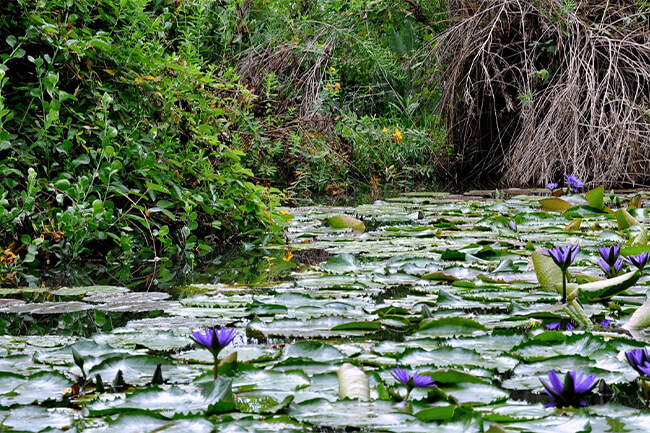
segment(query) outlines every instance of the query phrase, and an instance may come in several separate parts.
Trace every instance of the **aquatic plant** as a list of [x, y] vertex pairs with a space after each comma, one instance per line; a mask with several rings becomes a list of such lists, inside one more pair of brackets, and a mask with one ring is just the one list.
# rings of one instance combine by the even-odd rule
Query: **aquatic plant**
[[515, 232], [519, 231], [518, 230], [517, 224], [512, 220], [508, 221], [508, 227]]
[[639, 269], [640, 272], [643, 273], [643, 269], [647, 263], [650, 257], [649, 253], [645, 251], [637, 255], [632, 255], [622, 259], [623, 261]]
[[397, 368], [392, 369], [391, 373], [394, 378], [400, 382], [406, 385], [407, 392], [403, 400], [407, 400], [412, 390], [416, 387], [420, 387], [429, 388], [434, 386], [434, 381], [430, 376], [426, 375], [420, 375], [415, 371], [412, 376], [404, 369], [400, 367], [395, 367]]
[[566, 175], [565, 180], [567, 184], [567, 186], [571, 188], [573, 192], [576, 192], [584, 187], [584, 185], [582, 181], [575, 176], [571, 174], [570, 175]]
[[546, 251], [551, 257], [557, 266], [561, 269], [563, 277], [563, 281], [562, 303], [566, 303], [567, 298], [566, 293], [567, 268], [573, 263], [580, 247], [576, 244], [566, 246], [557, 246], [551, 249], [547, 249]]
[[549, 383], [540, 377], [540, 380], [545, 389], [547, 394], [554, 400], [546, 404], [546, 407], [558, 407], [560, 408], [568, 406], [578, 407], [586, 405], [586, 401], [582, 399], [596, 384], [596, 375], [590, 375], [585, 377], [584, 373], [579, 374], [575, 371], [567, 372], [563, 383], [555, 371], [552, 370], [548, 373]]
[[217, 379], [218, 375], [218, 355], [222, 349], [232, 342], [236, 334], [236, 330], [231, 328], [226, 328], [222, 327], [219, 331], [215, 328], [208, 329], [203, 332], [199, 331], [194, 332], [191, 337], [194, 341], [210, 350], [214, 358], [214, 378]]
[[646, 377], [650, 377], [650, 360], [648, 354], [647, 347], [642, 349], [634, 349], [625, 353], [627, 359], [629, 364], [633, 368], [642, 376]]
[[545, 187], [552, 191], [558, 187], [558, 183], [547, 183]]
[[623, 261], [620, 257], [620, 245], [613, 245], [609, 246], [602, 246], [598, 248], [598, 250], [602, 258], [598, 261], [601, 267], [609, 278], [614, 277], [618, 275], [622, 267]]
[[[558, 331], [562, 329], [562, 323], [560, 322], [553, 322], [546, 325], [544, 325], [547, 330], [558, 330]], [[568, 330], [574, 330], [576, 326], [570, 321], [565, 324], [565, 329]]]

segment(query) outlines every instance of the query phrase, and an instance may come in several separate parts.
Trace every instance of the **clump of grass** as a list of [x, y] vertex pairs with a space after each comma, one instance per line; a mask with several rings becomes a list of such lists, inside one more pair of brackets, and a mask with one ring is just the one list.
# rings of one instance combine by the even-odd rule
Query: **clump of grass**
[[431, 45], [430, 59], [444, 69], [439, 79], [444, 83], [441, 103], [442, 115], [450, 131], [449, 138], [475, 175], [501, 173], [508, 184], [543, 184], [565, 173], [572, 173], [592, 184], [614, 185], [648, 183], [650, 170], [650, 78], [649, 7], [633, 0], [573, 2], [554, 0], [543, 2], [528, 0], [480, 1], [458, 0], [450, 10], [455, 23]]

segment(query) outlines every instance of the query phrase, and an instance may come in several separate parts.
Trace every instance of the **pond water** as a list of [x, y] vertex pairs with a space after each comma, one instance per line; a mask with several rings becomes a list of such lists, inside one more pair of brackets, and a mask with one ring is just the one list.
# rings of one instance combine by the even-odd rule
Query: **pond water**
[[[260, 269], [268, 278], [253, 278], [260, 283], [235, 283], [236, 278], [219, 278], [220, 283], [183, 285], [164, 292], [137, 292], [114, 286], [0, 289], [0, 431], [149, 432], [300, 432], [377, 431], [388, 432], [545, 432], [610, 431], [647, 432], [650, 428], [650, 413], [639, 393], [638, 374], [626, 361], [625, 352], [646, 346], [644, 326], [630, 327], [631, 316], [645, 301], [649, 278], [624, 268], [621, 283], [602, 282], [597, 246], [619, 243], [629, 255], [647, 250], [647, 213], [643, 208], [629, 209], [629, 225], [576, 194], [565, 199], [570, 209], [557, 212], [541, 209], [538, 190], [501, 198], [423, 193], [409, 194], [357, 207], [316, 207], [287, 209], [294, 217], [287, 230], [287, 244], [270, 248]], [[586, 321], [579, 323], [559, 302], [558, 287], [540, 284], [532, 259], [536, 249], [580, 243], [580, 251], [569, 269]], [[545, 407], [551, 400], [540, 383], [553, 369], [562, 377], [570, 370], [596, 375], [597, 386], [584, 397], [585, 407]], [[189, 338], [193, 332], [214, 327], [236, 328], [235, 340], [220, 352], [219, 379], [213, 380], [213, 355]], [[395, 379], [390, 370], [398, 366], [434, 378], [435, 388], [415, 388], [405, 402], [406, 386]], [[364, 222], [365, 231], [333, 227], [325, 221], [344, 214]], [[368, 400], [341, 398], [341, 387], [358, 380], [359, 376]], [[352, 376], [337, 372], [347, 363], [361, 368]], [[589, 280], [600, 284], [597, 296], [587, 290]], [[560, 321], [559, 330], [547, 330], [545, 326]], [[637, 193], [618, 196], [624, 204]], [[605, 328], [598, 325], [605, 318], [612, 323]]]

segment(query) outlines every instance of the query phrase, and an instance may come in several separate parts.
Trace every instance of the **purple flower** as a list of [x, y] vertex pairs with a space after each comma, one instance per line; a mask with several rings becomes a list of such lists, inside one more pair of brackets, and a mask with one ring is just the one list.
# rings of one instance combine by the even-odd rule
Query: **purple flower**
[[516, 223], [512, 220], [511, 220], [507, 222], [510, 229], [516, 232], [518, 231], [518, 228]]
[[[545, 326], [546, 330], [551, 330], [560, 331], [562, 328], [562, 323], [560, 322], [553, 322], [546, 325]], [[576, 327], [571, 321], [567, 321], [565, 325], [565, 329], [568, 330], [572, 330]]]
[[558, 187], [558, 183], [547, 183], [545, 187], [552, 191]]
[[572, 406], [577, 407], [586, 405], [586, 402], [582, 399], [596, 384], [596, 375], [585, 376], [584, 372], [578, 375], [576, 371], [571, 371], [566, 374], [564, 382], [562, 382], [556, 372], [553, 370], [548, 373], [549, 383], [540, 378], [541, 383], [544, 387], [546, 392], [554, 401], [547, 404], [546, 407], [551, 407], [555, 406], [560, 407]]
[[551, 249], [547, 249], [546, 251], [551, 257], [557, 266], [561, 269], [563, 278], [562, 281], [563, 285], [561, 302], [566, 304], [567, 298], [566, 291], [567, 269], [575, 259], [579, 249], [579, 245], [574, 244], [566, 246], [558, 246]]
[[581, 180], [579, 180], [576, 176], [572, 175], [566, 175], [565, 180], [568, 186], [570, 186], [574, 192], [578, 191], [578, 190], [583, 188], [584, 186]]
[[561, 323], [559, 322], [553, 322], [544, 326], [548, 330], [561, 330]]
[[649, 252], [643, 252], [639, 254], [634, 256], [629, 256], [623, 259], [625, 262], [638, 268], [641, 272], [647, 263], [650, 256]]
[[423, 387], [428, 388], [434, 386], [434, 380], [430, 376], [426, 375], [420, 375], [415, 371], [412, 378], [405, 368], [397, 367], [392, 369], [391, 373], [394, 378], [400, 382], [406, 385], [407, 389], [407, 393], [403, 400], [407, 400], [413, 388], [418, 387]]
[[598, 247], [598, 250], [602, 258], [605, 262], [611, 266], [615, 264], [619, 258], [620, 251], [621, 247], [620, 245], [613, 245], [607, 246]]
[[192, 338], [201, 345], [209, 349], [215, 356], [234, 339], [236, 333], [236, 329], [222, 327], [219, 331], [215, 328], [205, 330], [204, 334], [199, 331], [197, 331], [192, 334]]
[[629, 363], [637, 372], [643, 376], [650, 377], [650, 360], [648, 354], [647, 347], [642, 349], [634, 349], [630, 351], [625, 353], [627, 359]]
[[585, 377], [585, 373], [580, 373], [578, 376], [576, 371], [572, 371], [569, 373], [573, 380], [574, 390], [576, 394], [583, 394], [591, 390], [595, 385], [596, 374], [590, 375]]
[[618, 275], [621, 269], [623, 262], [622, 258], [618, 258], [614, 265], [610, 266], [604, 259], [599, 259], [599, 263], [601, 267], [607, 276], [610, 278], [614, 277]]
[[199, 344], [207, 348], [212, 353], [214, 360], [214, 379], [217, 379], [218, 375], [218, 355], [221, 350], [229, 344], [231, 343], [234, 338], [236, 333], [235, 329], [222, 327], [221, 329], [211, 328], [204, 331], [204, 333], [197, 331], [192, 334], [191, 338]]
[[602, 327], [600, 328], [606, 329], [610, 326], [611, 322], [610, 320], [605, 318], [598, 324]]
[[559, 267], [564, 271], [570, 266], [575, 259], [579, 249], [579, 246], [576, 244], [572, 244], [567, 246], [557, 246], [551, 249], [547, 249], [546, 251], [551, 257], [558, 267]]

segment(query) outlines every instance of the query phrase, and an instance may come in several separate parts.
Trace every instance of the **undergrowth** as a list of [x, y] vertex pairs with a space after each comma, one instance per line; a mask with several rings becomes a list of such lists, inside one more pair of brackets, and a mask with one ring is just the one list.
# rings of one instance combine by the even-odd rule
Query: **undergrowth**
[[113, 283], [139, 287], [166, 286], [206, 262], [225, 250], [245, 244], [253, 248], [280, 241], [284, 221], [291, 217], [272, 210], [282, 202], [342, 201], [361, 193], [376, 199], [386, 192], [434, 186], [451, 154], [445, 150], [445, 134], [433, 109], [440, 95], [414, 74], [424, 41], [433, 39], [444, 10], [444, 2], [376, 2], [358, 1], [289, 2], [276, 0], [241, 0], [230, 2], [183, 0], [28, 1], [0, 2], [0, 171], [0, 274], [3, 285]]

